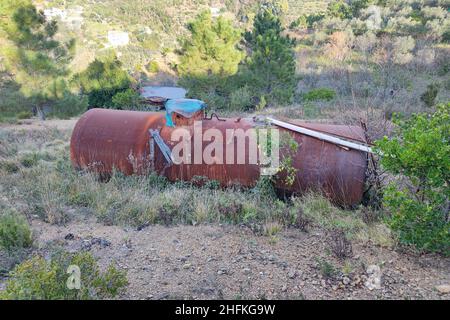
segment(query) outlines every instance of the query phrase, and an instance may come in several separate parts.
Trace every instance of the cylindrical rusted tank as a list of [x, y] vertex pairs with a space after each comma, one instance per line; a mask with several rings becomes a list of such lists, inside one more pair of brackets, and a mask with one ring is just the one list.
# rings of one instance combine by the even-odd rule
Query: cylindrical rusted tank
[[[180, 180], [189, 181], [199, 176], [219, 181], [222, 186], [237, 184], [246, 187], [254, 186], [260, 177], [261, 169], [259, 165], [250, 163], [238, 164], [217, 163], [205, 164], [202, 160], [198, 163], [168, 164], [157, 145], [151, 150], [149, 129], [156, 129], [167, 146], [172, 149], [179, 140], [171, 140], [173, 131], [182, 127], [192, 137], [194, 130], [194, 121], [200, 122], [203, 133], [212, 128], [216, 129], [224, 134], [229, 129], [248, 129], [257, 126], [252, 119], [231, 118], [227, 119], [204, 119], [203, 111], [197, 113], [188, 119], [173, 112], [172, 117], [175, 127], [165, 126], [165, 114], [161, 112], [143, 112], [100, 109], [91, 109], [82, 116], [75, 126], [71, 140], [71, 159], [74, 166], [79, 169], [90, 169], [101, 174], [109, 174], [114, 168], [126, 174], [147, 174], [151, 169], [173, 181]], [[364, 152], [349, 149], [305, 135], [279, 128], [289, 133], [297, 143], [298, 147], [294, 152], [280, 149], [281, 159], [287, 152], [292, 159], [292, 167], [296, 169], [294, 183], [286, 183], [286, 171], [281, 171], [276, 175], [275, 186], [278, 190], [288, 193], [301, 193], [312, 188], [322, 191], [333, 201], [342, 205], [354, 205], [361, 201], [364, 185], [367, 156]], [[307, 128], [355, 140], [364, 141], [363, 129], [355, 126], [346, 126], [304, 123], [289, 121]], [[248, 160], [249, 139], [242, 146], [233, 146], [234, 159], [236, 160], [237, 148], [244, 149]], [[220, 142], [223, 146], [223, 159], [227, 158], [227, 146], [230, 142], [225, 138]], [[203, 150], [211, 141], [201, 141], [197, 147]], [[194, 155], [195, 143], [192, 143], [189, 153]]]
[[128, 175], [145, 172], [146, 158], [148, 155], [149, 128], [161, 128], [165, 125], [164, 113], [136, 112], [102, 109], [91, 109], [82, 115], [76, 124], [72, 134], [70, 147], [72, 164], [77, 168], [84, 169], [91, 169], [102, 174], [109, 174], [114, 168]]
[[[351, 206], [359, 203], [362, 199], [364, 189], [365, 177], [367, 165], [367, 154], [364, 152], [346, 148], [338, 145], [284, 129], [279, 128], [289, 132], [293, 137], [297, 143], [298, 147], [296, 151], [292, 156], [292, 166], [296, 169], [295, 180], [292, 185], [286, 185], [285, 172], [279, 173], [276, 185], [278, 189], [291, 193], [302, 193], [309, 189], [315, 189], [322, 192], [335, 203], [346, 206]], [[361, 127], [355, 126], [308, 123], [293, 120], [288, 122], [305, 128], [365, 143], [364, 131]]]

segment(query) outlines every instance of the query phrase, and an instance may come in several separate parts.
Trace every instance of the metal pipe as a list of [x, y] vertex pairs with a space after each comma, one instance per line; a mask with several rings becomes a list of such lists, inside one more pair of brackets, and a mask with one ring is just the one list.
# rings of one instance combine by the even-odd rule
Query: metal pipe
[[284, 128], [322, 140], [353, 149], [370, 153], [374, 153], [371, 148], [365, 145], [352, 142], [330, 135], [298, 126], [269, 117], [267, 117], [266, 120], [273, 124]]

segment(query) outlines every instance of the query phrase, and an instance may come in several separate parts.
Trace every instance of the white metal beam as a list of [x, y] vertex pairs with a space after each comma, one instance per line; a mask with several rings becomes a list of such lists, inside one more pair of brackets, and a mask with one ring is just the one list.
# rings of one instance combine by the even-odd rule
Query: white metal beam
[[313, 130], [294, 125], [286, 122], [271, 118], [270, 117], [265, 118], [271, 123], [278, 126], [303, 134], [322, 140], [333, 143], [337, 145], [344, 146], [353, 149], [370, 153], [374, 153], [371, 147], [366, 145], [353, 142], [349, 141], [327, 134]]

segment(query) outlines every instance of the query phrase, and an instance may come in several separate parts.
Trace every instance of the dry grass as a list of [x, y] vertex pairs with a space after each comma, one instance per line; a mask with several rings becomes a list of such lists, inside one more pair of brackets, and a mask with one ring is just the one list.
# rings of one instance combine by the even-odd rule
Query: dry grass
[[309, 193], [300, 198], [294, 199], [294, 206], [300, 209], [304, 218], [309, 220], [310, 224], [334, 231], [338, 230], [342, 231], [346, 238], [352, 241], [359, 241], [365, 243], [370, 242], [376, 245], [391, 247], [396, 243], [389, 229], [384, 223], [380, 222], [372, 223], [368, 224], [363, 221], [363, 212], [366, 208], [361, 208], [354, 210], [343, 210], [334, 206], [325, 198], [319, 195], [313, 193]]
[[212, 183], [210, 187], [197, 187], [189, 183], [169, 183], [163, 178], [152, 175], [126, 177], [116, 171], [108, 182], [102, 182], [93, 174], [86, 172], [77, 172], [72, 169], [68, 155], [69, 131], [52, 129], [42, 130], [20, 131], [2, 128], [0, 132], [3, 142], [0, 146], [1, 161], [0, 176], [2, 182], [0, 192], [0, 203], [6, 207], [12, 207], [29, 216], [36, 215], [48, 222], [57, 224], [67, 222], [73, 214], [91, 214], [106, 225], [118, 224], [138, 227], [142, 225], [158, 223], [167, 224], [235, 223], [249, 225], [256, 232], [267, 236], [275, 242], [277, 234], [287, 227], [294, 226], [303, 231], [313, 228], [336, 229], [343, 230], [347, 238], [353, 241], [371, 242], [388, 247], [394, 243], [386, 227], [380, 222], [366, 224], [363, 220], [362, 210], [347, 211], [337, 208], [322, 196], [312, 193], [284, 202], [275, 198], [268, 184], [262, 183], [252, 190], [217, 189]]

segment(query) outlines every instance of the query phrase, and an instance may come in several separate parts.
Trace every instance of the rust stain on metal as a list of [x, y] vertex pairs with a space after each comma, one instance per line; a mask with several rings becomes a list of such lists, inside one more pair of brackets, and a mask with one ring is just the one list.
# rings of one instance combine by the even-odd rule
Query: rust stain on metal
[[[325, 193], [331, 199], [335, 202], [342, 205], [354, 205], [361, 201], [364, 189], [365, 175], [367, 164], [367, 154], [361, 151], [345, 149], [335, 144], [304, 135], [292, 132], [285, 129], [280, 130], [289, 132], [300, 147], [292, 157], [293, 160], [292, 165], [296, 170], [295, 179], [293, 185], [286, 185], [286, 173], [281, 171], [278, 176], [276, 187], [289, 193], [302, 193], [309, 189], [316, 189]], [[364, 135], [362, 128], [355, 126], [343, 126], [337, 125], [315, 124], [308, 123], [305, 127], [323, 132], [357, 140]], [[284, 154], [281, 149], [280, 154]]]

